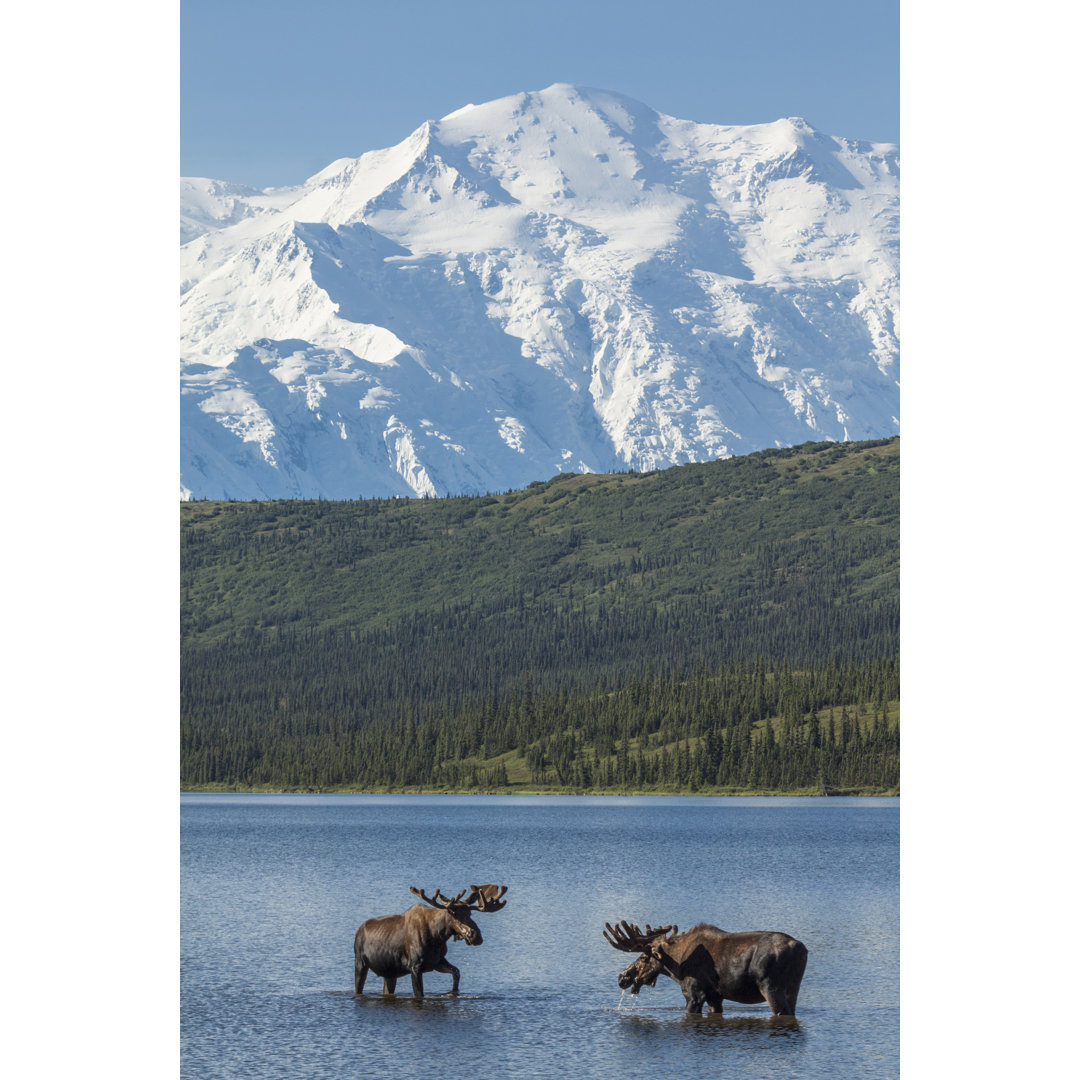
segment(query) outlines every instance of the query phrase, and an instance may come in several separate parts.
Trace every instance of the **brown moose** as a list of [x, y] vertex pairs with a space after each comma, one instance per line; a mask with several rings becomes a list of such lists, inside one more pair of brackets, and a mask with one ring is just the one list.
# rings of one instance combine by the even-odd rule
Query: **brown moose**
[[443, 897], [439, 889], [430, 899], [423, 891], [411, 886], [409, 890], [427, 904], [414, 904], [403, 913], [367, 919], [357, 930], [354, 943], [354, 992], [361, 995], [369, 969], [383, 979], [383, 994], [394, 994], [397, 979], [406, 975], [411, 977], [414, 998], [424, 998], [423, 973], [430, 971], [451, 974], [453, 979], [450, 995], [458, 995], [460, 970], [445, 958], [449, 939], [462, 940], [469, 946], [482, 944], [482, 934], [470, 916], [475, 912], [495, 912], [505, 906], [506, 901], [501, 899], [508, 886], [487, 885], [471, 886], [467, 898], [464, 889], [452, 898]]
[[652, 987], [661, 973], [679, 983], [687, 1004], [687, 1014], [701, 1014], [706, 1003], [714, 1013], [721, 1013], [724, 998], [744, 1005], [767, 1002], [774, 1016], [793, 1016], [808, 954], [805, 944], [781, 932], [729, 933], [709, 924], [700, 924], [680, 934], [676, 925], [653, 928], [647, 924], [645, 932], [624, 920], [617, 928], [605, 923], [604, 938], [619, 951], [640, 952], [640, 956], [618, 975], [618, 985], [636, 995], [643, 985]]

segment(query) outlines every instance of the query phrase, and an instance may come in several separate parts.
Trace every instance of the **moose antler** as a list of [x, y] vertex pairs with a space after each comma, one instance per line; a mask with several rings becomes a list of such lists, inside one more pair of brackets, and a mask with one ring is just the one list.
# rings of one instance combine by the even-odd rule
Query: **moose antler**
[[507, 902], [500, 898], [506, 893], [508, 886], [499, 886], [495, 884], [473, 885], [469, 887], [471, 891], [465, 902], [471, 909], [486, 913], [490, 913], [502, 909]]
[[447, 908], [460, 901], [466, 890], [464, 889], [452, 898], [443, 898], [440, 890], [436, 889], [434, 896], [429, 898], [422, 889], [410, 886], [410, 892], [419, 897], [432, 906], [440, 908]]
[[647, 924], [644, 934], [636, 925], [623, 920], [620, 926], [612, 927], [610, 923], [605, 923], [606, 929], [603, 935], [612, 946], [621, 951], [630, 952], [640, 952], [645, 950], [654, 940], [666, 936], [670, 930], [672, 939], [678, 932], [678, 928], [674, 925], [654, 928]]

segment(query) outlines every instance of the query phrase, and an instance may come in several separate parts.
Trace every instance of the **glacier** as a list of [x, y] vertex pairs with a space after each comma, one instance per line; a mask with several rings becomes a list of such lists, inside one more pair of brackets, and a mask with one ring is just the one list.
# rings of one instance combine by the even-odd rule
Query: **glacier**
[[559, 84], [454, 111], [423, 125], [395, 146], [337, 160], [300, 186], [261, 190], [205, 178], [181, 178], [181, 497], [220, 499], [418, 497], [505, 491], [562, 472], [644, 471], [803, 442], [887, 437], [899, 432], [899, 148], [829, 136], [797, 117], [741, 127], [678, 120], [615, 92]]

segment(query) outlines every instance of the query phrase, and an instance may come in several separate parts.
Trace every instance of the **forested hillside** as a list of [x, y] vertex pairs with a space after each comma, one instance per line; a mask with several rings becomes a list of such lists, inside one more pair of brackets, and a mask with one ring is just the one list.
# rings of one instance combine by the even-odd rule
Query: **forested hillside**
[[181, 505], [182, 627], [182, 785], [357, 790], [896, 790], [898, 785], [899, 439], [857, 444], [814, 444], [643, 474], [567, 475], [504, 494], [428, 500], [193, 502]]

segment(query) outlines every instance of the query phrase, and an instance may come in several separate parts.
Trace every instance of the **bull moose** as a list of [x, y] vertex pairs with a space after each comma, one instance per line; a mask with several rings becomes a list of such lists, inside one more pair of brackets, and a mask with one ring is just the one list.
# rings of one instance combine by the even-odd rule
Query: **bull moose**
[[464, 889], [452, 898], [443, 897], [439, 889], [430, 899], [423, 890], [410, 886], [410, 891], [425, 902], [412, 905], [404, 913], [367, 919], [357, 930], [354, 943], [355, 970], [354, 979], [354, 994], [361, 994], [369, 970], [383, 978], [383, 994], [393, 995], [398, 977], [410, 974], [414, 998], [424, 998], [423, 973], [433, 971], [451, 974], [453, 979], [450, 995], [458, 995], [460, 970], [445, 958], [449, 939], [460, 940], [471, 946], [483, 944], [482, 934], [470, 916], [474, 912], [495, 912], [505, 906], [506, 901], [501, 899], [508, 886], [487, 885], [471, 886], [467, 898]]
[[720, 1015], [724, 998], [746, 1005], [767, 1002], [774, 1016], [794, 1014], [808, 953], [805, 944], [781, 932], [729, 933], [709, 924], [700, 924], [681, 934], [675, 925], [653, 928], [647, 924], [645, 932], [624, 920], [619, 927], [605, 924], [604, 938], [618, 950], [642, 954], [618, 975], [618, 985], [636, 995], [643, 985], [652, 987], [661, 973], [679, 983], [686, 1001], [688, 1014], [702, 1014], [704, 1004]]

